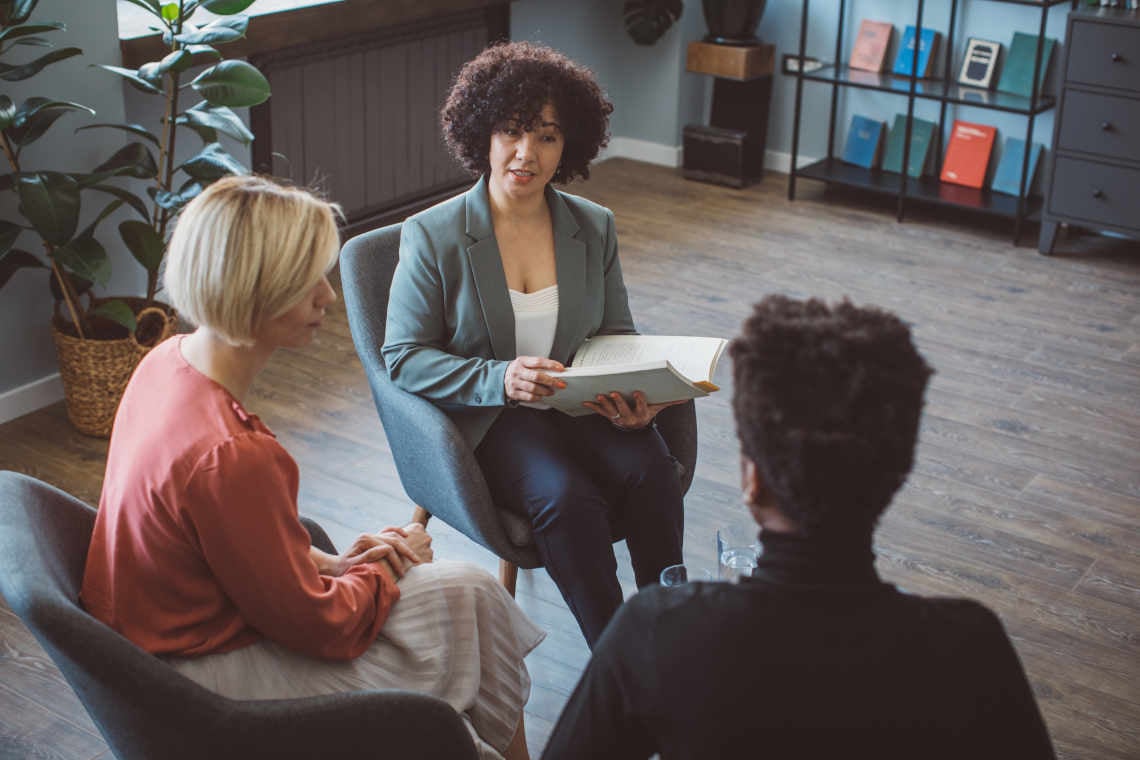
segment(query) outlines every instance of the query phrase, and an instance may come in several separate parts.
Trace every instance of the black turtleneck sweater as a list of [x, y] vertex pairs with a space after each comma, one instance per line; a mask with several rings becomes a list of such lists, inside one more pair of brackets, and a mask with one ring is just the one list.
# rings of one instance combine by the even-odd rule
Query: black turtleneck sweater
[[753, 577], [737, 583], [695, 583], [673, 588], [649, 587], [625, 604], [611, 621], [556, 726], [542, 758], [647, 758], [657, 751], [663, 760], [679, 758], [890, 758], [911, 759], [1054, 758], [1048, 734], [1018, 658], [996, 615], [970, 600], [920, 597], [902, 593], [877, 578], [870, 539], [843, 546], [768, 532], [761, 536], [764, 550]]

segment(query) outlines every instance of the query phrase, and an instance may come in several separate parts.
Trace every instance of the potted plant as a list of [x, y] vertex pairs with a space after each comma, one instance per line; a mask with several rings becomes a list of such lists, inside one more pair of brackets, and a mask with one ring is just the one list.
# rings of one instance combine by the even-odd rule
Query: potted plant
[[[42, 137], [59, 117], [70, 111], [95, 112], [79, 104], [34, 97], [17, 106], [0, 95], [0, 143], [13, 171], [0, 178], [0, 191], [16, 192], [23, 223], [0, 220], [0, 288], [22, 267], [47, 267], [55, 302], [53, 329], [70, 420], [81, 433], [108, 436], [123, 388], [143, 354], [173, 332], [175, 320], [171, 308], [156, 299], [160, 272], [172, 223], [183, 206], [207, 185], [226, 174], [246, 172], [245, 167], [217, 144], [221, 133], [247, 144], [254, 137], [231, 108], [259, 104], [269, 97], [269, 84], [256, 68], [243, 61], [225, 61], [215, 46], [243, 37], [249, 20], [240, 14], [255, 0], [183, 0], [161, 4], [156, 0], [127, 0], [153, 13], [168, 52], [162, 59], [132, 70], [106, 65], [101, 66], [162, 102], [157, 134], [139, 123], [95, 123], [78, 129], [113, 128], [137, 137], [88, 173], [30, 171], [19, 162], [20, 149]], [[38, 0], [0, 0], [0, 79], [26, 79], [53, 63], [82, 53], [78, 48], [57, 49], [26, 64], [12, 64], [2, 59], [18, 44], [50, 46], [43, 34], [64, 28], [59, 22], [27, 23]], [[147, 291], [143, 297], [95, 298], [91, 288], [109, 281], [110, 259], [95, 234], [100, 223], [124, 204], [139, 216], [119, 224], [121, 241], [147, 272]], [[81, 197], [97, 191], [113, 198], [89, 226], [79, 229]], [[183, 162], [174, 159], [179, 130], [194, 131], [204, 146]], [[17, 240], [26, 229], [39, 236], [44, 252], [41, 257], [17, 247]], [[146, 198], [116, 182], [122, 176], [146, 182]], [[199, 8], [220, 16], [200, 27], [189, 21]], [[202, 97], [200, 101], [185, 109], [186, 86]]]

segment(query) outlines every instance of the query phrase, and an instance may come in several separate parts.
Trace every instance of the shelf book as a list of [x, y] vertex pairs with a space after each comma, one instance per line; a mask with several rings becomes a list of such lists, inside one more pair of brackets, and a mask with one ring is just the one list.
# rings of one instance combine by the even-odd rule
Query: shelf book
[[874, 72], [882, 72], [885, 68], [887, 54], [894, 28], [890, 23], [864, 19], [861, 23], [852, 51], [849, 63], [849, 68]]
[[[1015, 196], [1019, 195], [1022, 168], [1025, 155], [1025, 140], [1009, 136], [1004, 143], [1003, 150], [993, 177], [992, 186], [993, 191]], [[1027, 173], [1026, 184], [1027, 196], [1032, 187], [1043, 148], [1042, 144], [1034, 143], [1031, 148]]]
[[[1033, 73], [1035, 65], [1038, 40], [1037, 36], [1019, 32], [1015, 32], [1003, 65], [997, 88], [998, 90], [1015, 94], [1028, 98], [1032, 96], [1033, 82]], [[1045, 37], [1042, 53], [1041, 66], [1038, 78], [1038, 95], [1042, 92], [1051, 56], [1056, 40]]]
[[720, 389], [711, 380], [728, 341], [718, 338], [682, 336], [606, 335], [587, 339], [578, 350], [564, 373], [551, 373], [565, 380], [567, 385], [544, 399], [551, 407], [571, 416], [581, 416], [594, 413], [582, 403], [595, 400], [598, 394], [621, 393], [631, 405], [632, 394], [640, 389], [650, 404], [702, 397]]
[[[911, 141], [907, 167], [907, 175], [914, 178], [922, 177], [928, 164], [934, 133], [937, 128], [937, 124], [915, 117], [911, 129]], [[902, 164], [906, 138], [907, 118], [904, 114], [897, 114], [888, 134], [882, 170], [898, 173], [902, 173]]]
[[993, 78], [1000, 56], [1001, 46], [998, 42], [971, 37], [968, 41], [962, 65], [958, 79], [959, 83], [969, 86], [990, 89], [993, 85]]
[[[908, 77], [912, 76], [912, 71], [917, 70], [917, 78], [924, 78], [932, 77], [934, 73], [934, 65], [941, 34], [933, 29], [923, 27], [916, 56], [915, 52], [917, 31], [915, 26], [908, 25], [903, 34], [893, 68], [893, 74]], [[914, 65], [917, 56], [917, 67]]]
[[885, 123], [860, 115], [853, 115], [849, 129], [842, 158], [846, 162], [869, 169], [877, 169], [881, 161]]
[[955, 119], [944, 159], [940, 179], [945, 182], [980, 189], [984, 187], [990, 160], [996, 135], [996, 128]]

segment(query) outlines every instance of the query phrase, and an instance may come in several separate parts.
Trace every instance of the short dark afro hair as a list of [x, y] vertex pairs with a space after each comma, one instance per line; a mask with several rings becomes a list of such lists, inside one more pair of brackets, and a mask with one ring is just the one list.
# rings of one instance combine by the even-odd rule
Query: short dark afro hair
[[909, 328], [897, 316], [873, 307], [856, 307], [846, 300], [832, 307], [817, 299], [798, 301], [782, 296], [769, 296], [757, 304], [730, 348], [734, 377], [733, 410], [743, 454], [755, 463], [782, 512], [797, 522], [808, 535], [836, 535], [871, 531], [912, 468], [925, 389], [932, 371], [912, 343]]
[[576, 178], [588, 179], [590, 163], [609, 142], [609, 117], [614, 109], [590, 70], [549, 47], [526, 42], [511, 42], [491, 46], [461, 68], [441, 110], [441, 124], [446, 143], [462, 166], [476, 176], [490, 173], [489, 154], [492, 134], [512, 119], [525, 126], [534, 124], [546, 103], [551, 103], [556, 111], [564, 139], [562, 160], [552, 179], [555, 183], [567, 183]]

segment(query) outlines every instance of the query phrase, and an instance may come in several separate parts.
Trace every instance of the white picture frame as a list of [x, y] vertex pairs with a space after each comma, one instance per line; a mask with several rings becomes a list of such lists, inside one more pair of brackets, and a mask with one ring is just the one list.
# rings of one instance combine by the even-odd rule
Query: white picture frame
[[986, 89], [990, 89], [994, 81], [994, 77], [1001, 52], [1002, 45], [995, 41], [978, 38], [969, 37], [958, 79], [959, 84]]

